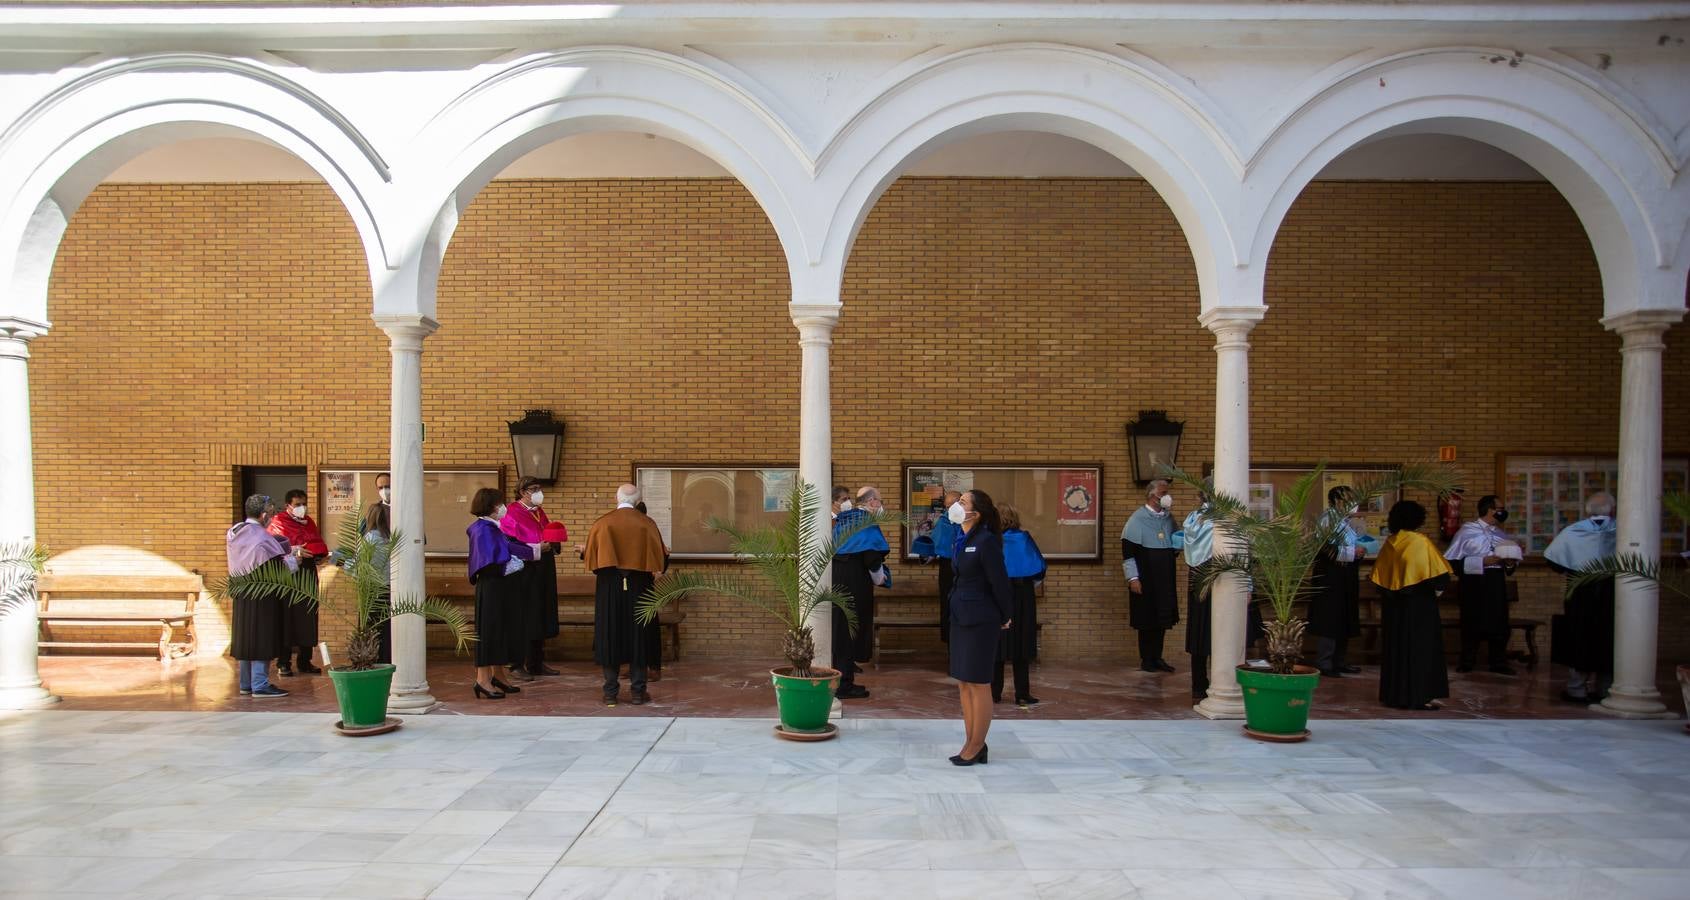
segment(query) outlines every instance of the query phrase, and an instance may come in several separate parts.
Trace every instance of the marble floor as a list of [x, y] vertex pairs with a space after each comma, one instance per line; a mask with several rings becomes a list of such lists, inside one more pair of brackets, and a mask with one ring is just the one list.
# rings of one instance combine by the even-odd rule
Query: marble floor
[[[474, 700], [471, 695], [471, 670], [463, 660], [444, 655], [430, 658], [428, 676], [432, 692], [447, 712], [471, 715], [658, 717], [683, 716], [758, 717], [769, 715], [775, 704], [767, 673], [774, 660], [689, 659], [667, 664], [662, 681], [651, 684], [652, 705], [602, 707], [599, 670], [586, 661], [554, 660], [562, 674], [525, 686], [522, 693], [500, 701]], [[280, 678], [276, 682], [293, 693], [287, 699], [255, 701], [238, 696], [234, 661], [223, 657], [197, 657], [161, 664], [149, 657], [132, 656], [45, 656], [40, 661], [41, 676], [68, 709], [327, 712], [337, 709], [331, 683], [323, 676]], [[1315, 720], [1363, 718], [1588, 718], [1600, 715], [1560, 699], [1565, 671], [1546, 662], [1533, 669], [1520, 666], [1517, 678], [1482, 672], [1450, 674], [1451, 698], [1440, 712], [1396, 711], [1378, 705], [1378, 666], [1364, 666], [1361, 675], [1322, 681], [1314, 700]], [[1127, 664], [1056, 663], [1034, 666], [1031, 686], [1042, 704], [1023, 711], [1008, 703], [998, 706], [998, 716], [1016, 720], [1083, 719], [1194, 719], [1185, 659], [1173, 658], [1178, 674], [1146, 674]], [[852, 718], [955, 718], [958, 698], [942, 657], [912, 656], [871, 666], [859, 679], [873, 696], [846, 703]], [[1671, 667], [1663, 666], [1658, 679], [1664, 702], [1681, 714], [1682, 700]]]
[[838, 741], [802, 745], [775, 740], [768, 719], [638, 717], [430, 716], [407, 719], [398, 733], [356, 740], [334, 734], [331, 713], [52, 710], [0, 715], [0, 894], [9, 897], [249, 897], [809, 898], [1446, 897], [1684, 898], [1690, 878], [1690, 745], [1680, 722], [1376, 720], [1320, 721], [1306, 744], [1270, 746], [1243, 738], [1235, 721], [1004, 720], [992, 728], [990, 765], [956, 769], [945, 761], [961, 739], [956, 721], [846, 718]]

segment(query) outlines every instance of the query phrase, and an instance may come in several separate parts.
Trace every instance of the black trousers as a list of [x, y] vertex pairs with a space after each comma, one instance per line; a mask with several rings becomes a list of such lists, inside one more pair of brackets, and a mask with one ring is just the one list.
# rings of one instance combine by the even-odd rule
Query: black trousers
[[1488, 644], [1487, 666], [1498, 667], [1507, 665], [1506, 652], [1510, 634], [1506, 628], [1499, 633], [1485, 631], [1479, 628], [1462, 627], [1461, 632], [1461, 645], [1459, 664], [1465, 667], [1474, 666], [1478, 656], [1478, 646], [1482, 641]]
[[1192, 696], [1196, 699], [1206, 699], [1209, 682], [1209, 655], [1192, 653], [1191, 658], [1191, 666]]
[[538, 675], [543, 665], [545, 639], [534, 639], [530, 642], [524, 665], [525, 671], [530, 675]]
[[1163, 657], [1166, 629], [1137, 629], [1138, 648], [1142, 663], [1153, 663], [1162, 661]]
[[1348, 637], [1345, 635], [1334, 638], [1324, 637], [1317, 637], [1316, 667], [1322, 671], [1330, 671], [1342, 669], [1347, 663], [1347, 645]]
[[[604, 677], [603, 691], [606, 698], [614, 698], [618, 695], [620, 686], [619, 681], [621, 666], [602, 666]], [[647, 686], [647, 668], [642, 665], [629, 664], [629, 678], [631, 690], [637, 694], [646, 690]]]
[[1004, 683], [1003, 667], [1007, 662], [1013, 669], [1014, 698], [1018, 700], [1031, 696], [1030, 689], [1030, 664], [1026, 659], [1018, 660], [1002, 660], [994, 667], [992, 683], [992, 695], [995, 702], [1002, 699]]

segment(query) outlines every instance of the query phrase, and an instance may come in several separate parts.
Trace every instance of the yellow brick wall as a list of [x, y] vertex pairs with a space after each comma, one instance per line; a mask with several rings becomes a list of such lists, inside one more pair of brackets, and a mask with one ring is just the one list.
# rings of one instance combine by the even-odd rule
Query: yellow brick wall
[[[34, 342], [31, 362], [40, 536], [56, 552], [93, 544], [128, 544], [214, 577], [223, 569], [222, 533], [232, 518], [233, 465], [380, 465], [387, 452], [387, 342], [369, 318], [369, 289], [354, 229], [330, 191], [317, 183], [253, 185], [103, 185], [76, 216], [61, 247], [51, 288], [52, 333]], [[1212, 456], [1213, 339], [1200, 327], [1192, 258], [1169, 210], [1144, 182], [1133, 180], [903, 179], [876, 206], [854, 248], [833, 355], [836, 480], [895, 486], [903, 458], [1105, 463], [1105, 560], [1053, 566], [1042, 611], [1047, 659], [1131, 658], [1116, 535], [1136, 502], [1122, 427], [1140, 408], [1164, 408], [1188, 425], [1179, 461], [1196, 470]], [[429, 466], [509, 464], [508, 422], [530, 406], [550, 406], [568, 422], [562, 478], [546, 506], [580, 536], [636, 461], [796, 462], [799, 358], [779, 243], [748, 193], [726, 180], [495, 181], [466, 213], [441, 274], [438, 333], [425, 343], [423, 378]], [[1602, 330], [1598, 272], [1576, 217], [1550, 186], [1535, 184], [1318, 183], [1292, 208], [1269, 262], [1267, 320], [1252, 334], [1252, 429], [1258, 461], [1401, 461], [1452, 443], [1476, 492], [1490, 488], [1499, 451], [1612, 453], [1617, 439], [1618, 339]], [[688, 654], [769, 657], [777, 646], [773, 627], [738, 607], [710, 600], [689, 602]], [[1690, 362], [1669, 333], [1666, 434], [1669, 449], [1687, 449]], [[1690, 615], [1666, 605], [1662, 652], [1690, 657]], [[1529, 613], [1546, 618], [1555, 597], [1549, 578], [1528, 574]], [[221, 647], [225, 611], [207, 608], [205, 643]], [[887, 644], [932, 643], [929, 635], [897, 634]]]

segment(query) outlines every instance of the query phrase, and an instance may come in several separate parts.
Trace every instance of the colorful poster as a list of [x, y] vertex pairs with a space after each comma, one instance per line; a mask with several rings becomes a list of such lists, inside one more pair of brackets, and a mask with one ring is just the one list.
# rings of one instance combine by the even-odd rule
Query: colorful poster
[[909, 508], [912, 515], [919, 514], [930, 507], [933, 503], [942, 501], [944, 493], [944, 480], [942, 471], [931, 469], [911, 469]]
[[965, 492], [974, 489], [974, 474], [972, 470], [945, 470], [943, 474], [942, 483], [945, 491]]
[[1062, 525], [1095, 526], [1098, 521], [1098, 473], [1090, 471], [1061, 471], [1057, 478], [1059, 502], [1057, 517], [1058, 523]]
[[339, 472], [337, 473], [324, 473], [323, 478], [325, 486], [324, 509], [323, 518], [358, 513], [357, 472]]
[[1247, 504], [1250, 514], [1262, 518], [1268, 518], [1273, 515], [1275, 494], [1273, 483], [1260, 483], [1248, 485], [1248, 499]]
[[760, 473], [763, 489], [763, 512], [787, 512], [790, 508], [790, 501], [796, 475], [794, 470], [782, 469], [780, 470], [764, 470]]

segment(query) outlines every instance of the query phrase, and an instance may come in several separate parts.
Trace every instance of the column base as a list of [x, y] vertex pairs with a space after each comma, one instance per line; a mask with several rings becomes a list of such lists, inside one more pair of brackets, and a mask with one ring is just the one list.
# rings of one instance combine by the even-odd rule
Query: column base
[[843, 712], [844, 708], [842, 703], [837, 697], [832, 700], [829, 715], [829, 720], [839, 720], [844, 718]]
[[424, 689], [423, 691], [391, 694], [388, 701], [388, 713], [400, 715], [425, 715], [441, 707], [441, 704]]
[[1632, 719], [1678, 719], [1677, 714], [1667, 709], [1661, 699], [1658, 691], [1636, 692], [1620, 692], [1610, 689], [1609, 695], [1601, 702], [1587, 707], [1592, 711], [1619, 718]]
[[1236, 720], [1245, 718], [1245, 710], [1241, 691], [1223, 693], [1211, 688], [1206, 698], [1193, 707], [1196, 713], [1210, 720]]
[[52, 694], [42, 686], [38, 685], [32, 687], [16, 688], [0, 690], [0, 710], [26, 710], [46, 708], [60, 702], [60, 698]]

